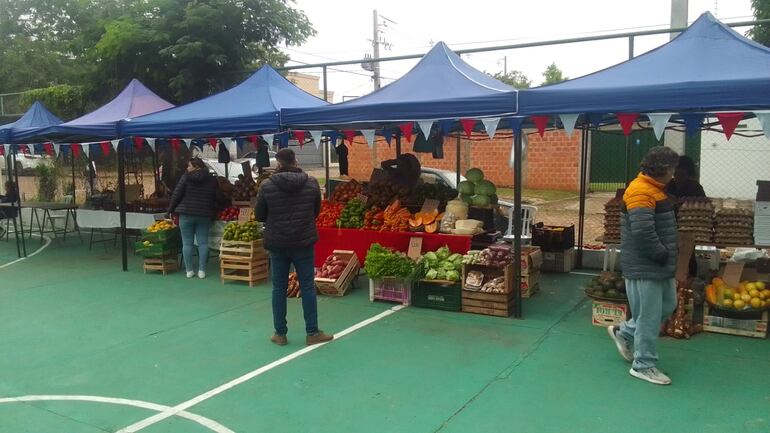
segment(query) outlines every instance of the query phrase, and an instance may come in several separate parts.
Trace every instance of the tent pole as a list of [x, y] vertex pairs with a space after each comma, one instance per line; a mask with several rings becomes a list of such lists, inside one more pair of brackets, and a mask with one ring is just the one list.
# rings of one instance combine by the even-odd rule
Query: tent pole
[[127, 244], [126, 221], [126, 206], [125, 173], [125, 152], [122, 140], [118, 143], [118, 150], [117, 154], [118, 162], [118, 182], [119, 204], [121, 241], [122, 263], [122, 270], [127, 272]]
[[456, 138], [456, 186], [459, 190], [459, 185], [461, 181], [461, 153], [460, 155], [461, 147], [461, 140], [459, 132]]
[[[17, 159], [18, 151], [18, 146], [14, 146], [13, 156], [14, 154], [13, 163], [14, 179], [16, 186], [18, 195], [17, 206], [17, 213], [19, 222], [19, 226], [21, 229], [21, 241], [22, 251], [23, 257], [27, 257], [26, 245], [26, 241], [24, 237], [24, 231], [21, 202], [21, 193], [19, 181], [18, 170], [18, 157]], [[17, 246], [18, 244], [18, 230], [16, 234], [17, 240]], [[30, 228], [32, 223], [30, 220]], [[41, 243], [43, 240], [41, 237]]]
[[330, 140], [326, 137], [323, 144], [324, 154], [325, 178], [325, 194], [327, 199], [331, 198], [330, 197], [330, 161], [331, 155], [330, 144]]
[[588, 135], [588, 123], [586, 122], [581, 130], [581, 146], [580, 169], [580, 185], [579, 208], [579, 222], [577, 260], [577, 267], [582, 269], [583, 261], [584, 228], [585, 220], [585, 209], [587, 194], [587, 171]]
[[[18, 227], [16, 219], [13, 220], [14, 227], [15, 239], [17, 250], [17, 255], [19, 258], [26, 257], [26, 250], [25, 245], [23, 256], [21, 245], [24, 241], [24, 230], [22, 222], [21, 209], [21, 193], [20, 186], [18, 182], [18, 175], [16, 167], [16, 153], [14, 149], [12, 153], [13, 157], [13, 173], [11, 173], [11, 160], [10, 155], [5, 155], [7, 168], [7, 177], [10, 182], [13, 177], [18, 196], [16, 213], [18, 220]], [[21, 228], [21, 239], [19, 239], [19, 228]], [[7, 232], [5, 236], [10, 236]]]
[[521, 262], [522, 246], [521, 242], [522, 226], [522, 172], [522, 132], [520, 128], [518, 131], [514, 131], [514, 213], [513, 211], [514, 218], [513, 222], [514, 230], [514, 279], [515, 305], [514, 317], [518, 318], [522, 318], [521, 273]]
[[72, 191], [73, 203], [76, 203], [76, 189], [75, 184], [76, 180], [75, 169], [75, 161], [74, 152], [71, 152], [71, 161], [72, 183]]
[[[11, 166], [11, 155], [4, 154], [5, 164], [5, 178], [10, 182], [13, 178]], [[15, 217], [13, 220], [15, 240], [17, 251], [17, 257], [22, 258], [20, 241], [18, 237], [18, 230], [17, 221]], [[17, 183], [16, 188], [20, 199], [20, 189]], [[6, 236], [9, 236], [9, 233], [6, 233]], [[7, 195], [8, 191], [4, 190]]]
[[628, 184], [630, 177], [630, 161], [631, 157], [630, 140], [630, 135], [625, 136], [625, 163], [624, 180], [624, 184]]
[[396, 135], [395, 133], [396, 149], [396, 155], [397, 157], [401, 155], [401, 136], [398, 132]]
[[95, 179], [93, 167], [93, 159], [92, 159], [90, 151], [89, 150], [88, 160], [88, 164], [89, 186], [89, 190], [92, 197], [94, 194], [94, 185]]
[[328, 96], [327, 75], [327, 66], [323, 66], [322, 69], [323, 89], [323, 99], [328, 102]]

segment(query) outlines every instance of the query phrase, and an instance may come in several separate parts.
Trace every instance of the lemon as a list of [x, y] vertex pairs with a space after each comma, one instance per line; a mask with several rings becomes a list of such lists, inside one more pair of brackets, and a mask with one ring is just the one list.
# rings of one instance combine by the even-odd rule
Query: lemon
[[745, 302], [745, 303], [749, 303], [751, 301], [752, 297], [748, 294], [742, 294], [741, 296], [741, 300]]
[[758, 298], [760, 293], [758, 290], [754, 289], [753, 289], [749, 291], [749, 295], [753, 298]]
[[723, 294], [724, 298], [727, 298], [732, 299], [734, 295], [734, 293], [732, 289], [725, 289]]
[[746, 305], [744, 301], [742, 300], [735, 300], [733, 304], [734, 308], [739, 310], [744, 308]]
[[761, 306], [762, 301], [758, 298], [757, 297], [753, 297], [750, 302], [751, 307], [754, 308], [760, 308]]
[[730, 308], [734, 307], [733, 306], [733, 300], [727, 298], [723, 300], [723, 307]]
[[755, 283], [747, 283], [746, 286], [747, 291], [757, 290], [756, 289], [756, 287]]
[[734, 301], [736, 301], [741, 300], [741, 296], [739, 292], [738, 294], [737, 291], [735, 294], [734, 292], [732, 297]]
[[753, 284], [755, 284], [757, 289], [760, 290], [765, 290], [765, 283], [762, 281], [758, 281]]

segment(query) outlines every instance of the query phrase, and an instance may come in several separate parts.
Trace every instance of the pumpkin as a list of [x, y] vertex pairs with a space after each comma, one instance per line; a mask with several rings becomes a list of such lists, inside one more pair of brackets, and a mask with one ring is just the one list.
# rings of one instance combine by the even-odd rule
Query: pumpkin
[[423, 225], [422, 221], [420, 217], [416, 215], [415, 218], [410, 218], [408, 222], [409, 222], [410, 229], [411, 228], [418, 228], [422, 226]]
[[438, 229], [438, 222], [434, 220], [433, 222], [425, 225], [424, 229], [426, 233], [436, 233]]

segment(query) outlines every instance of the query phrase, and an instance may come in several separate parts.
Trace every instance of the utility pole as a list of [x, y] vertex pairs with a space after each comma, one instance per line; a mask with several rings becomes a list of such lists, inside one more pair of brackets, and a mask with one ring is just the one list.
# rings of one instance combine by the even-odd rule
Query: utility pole
[[380, 66], [378, 61], [380, 57], [379, 48], [380, 44], [379, 27], [379, 19], [377, 10], [375, 9], [373, 12], [373, 37], [372, 41], [373, 47], [372, 70], [373, 74], [374, 88], [376, 90], [381, 88], [380, 73]]
[[[687, 27], [688, 15], [688, 0], [671, 0], [671, 9], [670, 24], [671, 28], [680, 28]], [[673, 39], [680, 34], [678, 33], [670, 33], [670, 39]]]
[[505, 56], [503, 57], [504, 71], [504, 75], [507, 76], [507, 56]]

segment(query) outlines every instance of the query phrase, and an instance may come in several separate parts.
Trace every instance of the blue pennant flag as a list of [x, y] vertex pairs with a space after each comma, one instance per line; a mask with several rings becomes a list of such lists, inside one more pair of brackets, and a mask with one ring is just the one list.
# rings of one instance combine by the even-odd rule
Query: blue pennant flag
[[454, 120], [448, 119], [447, 120], [443, 120], [439, 121], [440, 128], [443, 136], [447, 136], [451, 131], [452, 127], [455, 122]]
[[382, 134], [389, 147], [391, 146], [393, 135], [393, 130], [390, 128], [387, 128], [383, 129]]
[[686, 132], [687, 137], [691, 137], [698, 131], [699, 131], [706, 115], [702, 113], [683, 113], [681, 117], [685, 120]]

